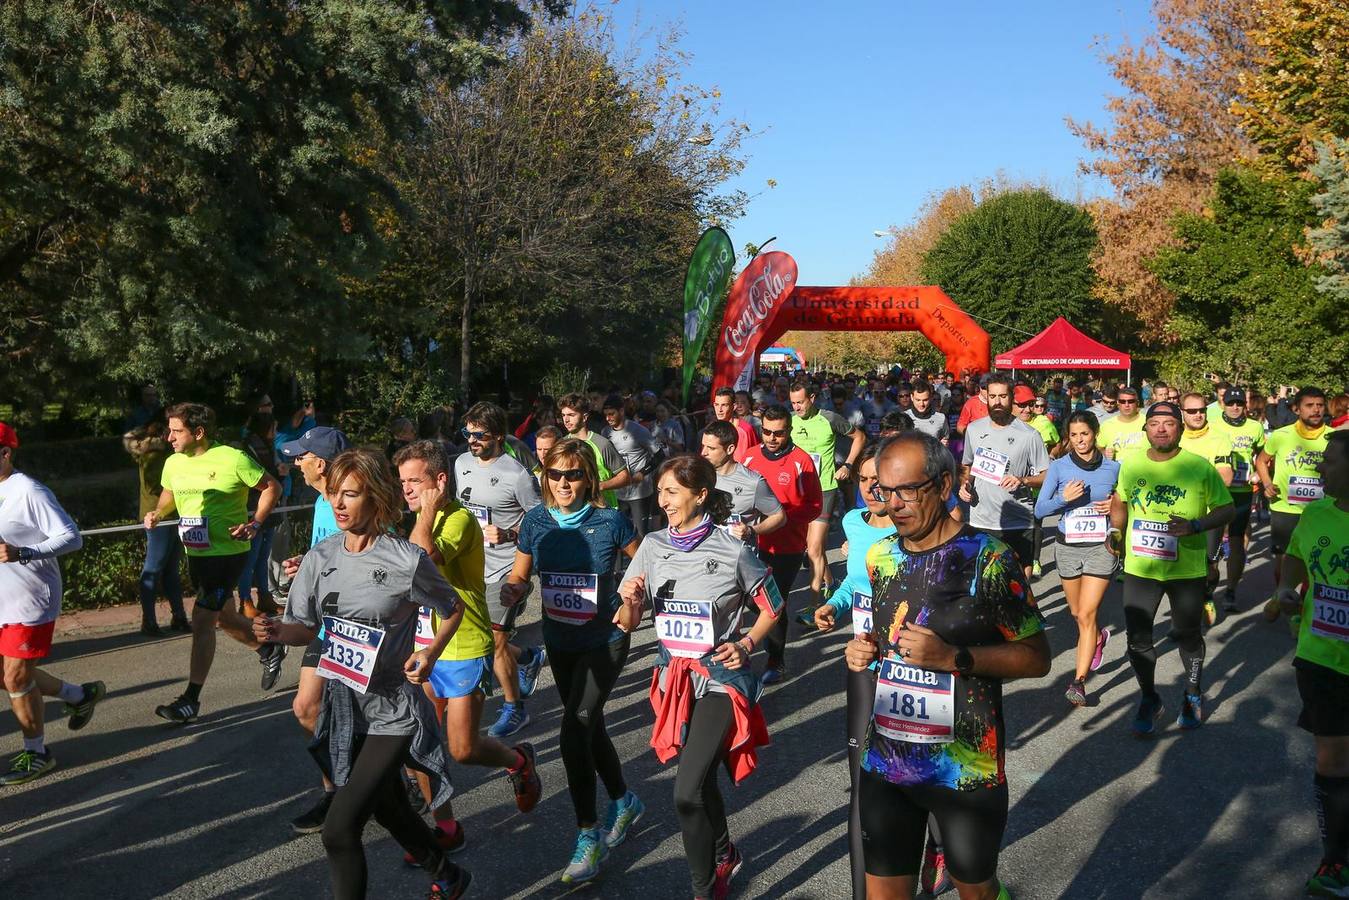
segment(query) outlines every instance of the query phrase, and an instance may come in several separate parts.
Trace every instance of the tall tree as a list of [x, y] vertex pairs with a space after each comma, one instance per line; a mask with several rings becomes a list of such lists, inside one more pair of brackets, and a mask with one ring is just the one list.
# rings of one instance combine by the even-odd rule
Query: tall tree
[[1262, 162], [1278, 171], [1301, 174], [1316, 161], [1315, 145], [1337, 137], [1349, 136], [1349, 6], [1340, 0], [1255, 0], [1256, 21], [1250, 37], [1256, 49], [1256, 69], [1240, 72], [1241, 96], [1232, 106], [1248, 136], [1260, 149]]
[[1255, 154], [1230, 106], [1240, 93], [1240, 76], [1255, 69], [1254, 53], [1248, 35], [1257, 15], [1249, 0], [1154, 0], [1155, 33], [1136, 45], [1126, 41], [1103, 55], [1125, 92], [1107, 102], [1111, 122], [1106, 126], [1068, 120], [1093, 157], [1083, 163], [1083, 171], [1105, 177], [1114, 187], [1115, 197], [1091, 205], [1101, 242], [1093, 263], [1097, 276], [1097, 297], [1123, 309], [1154, 328], [1166, 320], [1173, 298], [1145, 264], [1155, 253], [1175, 240], [1169, 224], [1176, 213], [1199, 213], [1208, 197], [1215, 173], [1222, 167]]
[[1324, 272], [1315, 279], [1316, 290], [1345, 310], [1349, 308], [1349, 140], [1338, 139], [1319, 146], [1319, 160], [1310, 172], [1319, 182], [1320, 190], [1310, 198], [1320, 221], [1319, 227], [1310, 230], [1307, 235], [1316, 262]]
[[922, 283], [938, 285], [989, 332], [994, 353], [1006, 350], [1050, 324], [1060, 314], [1091, 332], [1100, 320], [1092, 291], [1094, 279], [1090, 259], [1096, 247], [1096, 231], [1088, 212], [1043, 190], [1022, 190], [996, 195], [956, 221], [934, 244], [922, 261]]
[[1349, 335], [1344, 328], [1344, 303], [1317, 292], [1314, 286], [1321, 267], [1305, 265], [1304, 230], [1315, 218], [1310, 196], [1315, 188], [1307, 180], [1284, 174], [1266, 175], [1249, 165], [1220, 171], [1207, 213], [1181, 217], [1175, 224], [1177, 245], [1163, 249], [1152, 264], [1161, 281], [1177, 297], [1168, 328], [1174, 340], [1162, 358], [1162, 376], [1184, 383], [1196, 382], [1199, 372], [1214, 371], [1266, 388], [1279, 384], [1326, 384], [1343, 379], [1345, 358], [1349, 358]]
[[[208, 3], [35, 0], [0, 5], [0, 357], [11, 389], [50, 398], [109, 384], [110, 379], [206, 376], [289, 353], [302, 357], [348, 352], [343, 277], [372, 272], [381, 246], [371, 211], [394, 196], [393, 188], [363, 152], [382, 135], [400, 137], [420, 127], [416, 101], [428, 72], [461, 81], [494, 55], [482, 39], [497, 40], [527, 25], [528, 15], [514, 2], [461, 3], [442, 0], [228, 0]], [[561, 0], [546, 0], [542, 8], [557, 11]]]

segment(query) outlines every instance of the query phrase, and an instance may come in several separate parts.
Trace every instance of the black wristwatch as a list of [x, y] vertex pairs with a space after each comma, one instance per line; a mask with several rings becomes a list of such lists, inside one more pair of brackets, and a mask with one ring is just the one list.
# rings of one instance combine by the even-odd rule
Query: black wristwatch
[[955, 662], [955, 669], [956, 673], [963, 677], [969, 677], [972, 673], [974, 665], [974, 659], [972, 654], [968, 648], [963, 646], [956, 647]]

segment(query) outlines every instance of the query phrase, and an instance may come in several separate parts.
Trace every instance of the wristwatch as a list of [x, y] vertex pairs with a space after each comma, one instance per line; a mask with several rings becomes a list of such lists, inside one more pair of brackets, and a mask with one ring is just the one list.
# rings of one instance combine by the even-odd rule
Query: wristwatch
[[974, 662], [973, 655], [967, 647], [961, 646], [956, 647], [955, 662], [955, 672], [963, 677], [969, 677], [972, 673]]
[[22, 565], [26, 565], [34, 558], [34, 551], [29, 547], [20, 547], [18, 550], [18, 562]]

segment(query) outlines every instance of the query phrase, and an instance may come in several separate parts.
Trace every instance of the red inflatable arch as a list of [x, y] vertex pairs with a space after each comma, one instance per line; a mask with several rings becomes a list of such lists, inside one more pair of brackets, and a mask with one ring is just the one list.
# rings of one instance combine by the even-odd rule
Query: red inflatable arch
[[759, 255], [748, 264], [733, 287], [727, 303], [715, 359], [713, 387], [733, 384], [747, 389], [760, 351], [776, 342], [788, 330], [825, 331], [919, 331], [946, 355], [946, 369], [955, 373], [982, 373], [990, 370], [990, 342], [988, 334], [937, 286], [861, 287], [795, 286], [796, 265], [787, 253], [773, 252]]

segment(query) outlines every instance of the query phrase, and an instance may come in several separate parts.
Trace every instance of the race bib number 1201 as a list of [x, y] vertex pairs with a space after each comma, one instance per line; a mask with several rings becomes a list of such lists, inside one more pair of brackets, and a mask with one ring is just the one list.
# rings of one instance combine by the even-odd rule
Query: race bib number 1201
[[1349, 588], [1332, 586], [1315, 582], [1312, 586], [1312, 621], [1310, 627], [1311, 633], [1316, 636], [1341, 641], [1349, 641]]

